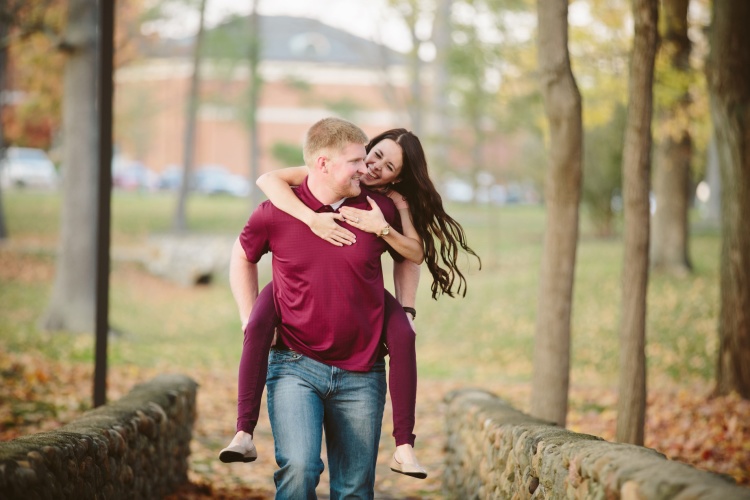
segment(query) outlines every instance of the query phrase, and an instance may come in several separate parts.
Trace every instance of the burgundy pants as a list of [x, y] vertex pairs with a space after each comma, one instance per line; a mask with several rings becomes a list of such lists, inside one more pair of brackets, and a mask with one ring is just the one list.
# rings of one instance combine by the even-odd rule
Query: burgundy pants
[[[385, 313], [382, 337], [390, 355], [389, 368], [389, 387], [392, 405], [394, 436], [397, 445], [406, 444], [414, 445], [414, 433], [417, 378], [415, 343], [416, 336], [400, 304], [389, 292], [385, 290]], [[257, 423], [268, 366], [268, 354], [279, 319], [273, 301], [273, 284], [271, 281], [260, 293], [253, 307], [244, 335], [243, 349], [239, 367], [238, 390], [238, 408], [237, 431], [241, 430], [252, 434]]]

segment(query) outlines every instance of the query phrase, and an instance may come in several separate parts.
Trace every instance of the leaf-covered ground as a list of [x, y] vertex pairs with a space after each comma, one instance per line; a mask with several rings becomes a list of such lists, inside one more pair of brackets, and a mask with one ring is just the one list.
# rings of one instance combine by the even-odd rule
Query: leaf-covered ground
[[[646, 444], [673, 459], [692, 464], [700, 468], [730, 475], [741, 484], [750, 485], [750, 402], [735, 396], [710, 398], [708, 386], [696, 386], [679, 389], [651, 389], [648, 403]], [[217, 460], [218, 451], [227, 444], [233, 434], [235, 407], [235, 370], [229, 366], [226, 370], [201, 369], [189, 374], [200, 384], [198, 400], [199, 411], [190, 460], [190, 483], [173, 498], [273, 498], [273, 443], [264, 409], [256, 436], [260, 459], [251, 464], [223, 464]], [[36, 353], [14, 354], [0, 351], [0, 440], [7, 440], [26, 434], [53, 429], [76, 417], [90, 405], [92, 367], [70, 362], [57, 362]], [[378, 498], [440, 498], [444, 440], [442, 400], [447, 391], [457, 388], [457, 384], [427, 380], [420, 383], [418, 400], [417, 445], [418, 455], [431, 475], [423, 482], [393, 473], [387, 467], [394, 446], [390, 437], [390, 407], [386, 406], [377, 475]], [[616, 395], [614, 391], [598, 388], [573, 387], [571, 393], [571, 409], [568, 426], [575, 431], [598, 435], [610, 440], [614, 438]], [[157, 371], [116, 366], [109, 373], [109, 399], [115, 399], [123, 395], [137, 382], [150, 379]], [[528, 384], [485, 387], [524, 409], [529, 397]], [[327, 486], [325, 472], [318, 491], [325, 498]]]

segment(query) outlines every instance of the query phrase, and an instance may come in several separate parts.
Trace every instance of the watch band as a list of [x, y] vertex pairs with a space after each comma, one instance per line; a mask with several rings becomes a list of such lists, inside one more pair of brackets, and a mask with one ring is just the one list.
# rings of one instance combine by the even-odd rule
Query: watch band
[[416, 309], [412, 307], [403, 307], [403, 310], [406, 312], [411, 314], [413, 319], [417, 318], [416, 317]]

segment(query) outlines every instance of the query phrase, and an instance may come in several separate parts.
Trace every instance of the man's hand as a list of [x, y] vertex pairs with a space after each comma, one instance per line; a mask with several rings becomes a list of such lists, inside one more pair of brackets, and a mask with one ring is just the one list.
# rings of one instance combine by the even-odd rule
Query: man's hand
[[343, 215], [336, 213], [315, 213], [312, 217], [308, 225], [315, 235], [336, 246], [350, 245], [356, 242], [356, 236], [352, 232], [336, 223], [335, 220], [343, 220]]

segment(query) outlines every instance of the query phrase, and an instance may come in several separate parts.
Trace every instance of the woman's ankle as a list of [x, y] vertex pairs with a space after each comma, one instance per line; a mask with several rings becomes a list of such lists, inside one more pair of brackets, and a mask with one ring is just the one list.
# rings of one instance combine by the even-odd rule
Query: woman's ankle
[[407, 443], [406, 444], [398, 445], [396, 447], [396, 452], [397, 460], [401, 463], [419, 464], [415, 453], [413, 446]]

